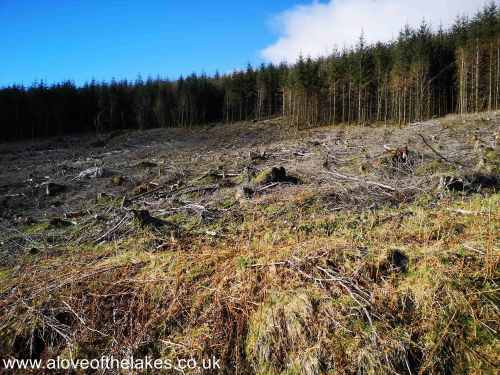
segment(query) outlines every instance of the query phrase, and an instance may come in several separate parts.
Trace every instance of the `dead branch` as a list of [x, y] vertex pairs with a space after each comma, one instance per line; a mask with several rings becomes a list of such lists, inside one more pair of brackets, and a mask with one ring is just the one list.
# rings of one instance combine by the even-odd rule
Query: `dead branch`
[[261, 192], [276, 186], [280, 184], [277, 182], [275, 182], [260, 188], [255, 191], [257, 192]]
[[135, 264], [133, 263], [129, 264], [118, 266], [108, 267], [96, 270], [96, 271], [85, 274], [79, 277], [73, 278], [69, 278], [56, 285], [50, 285], [46, 287], [41, 288], [35, 291], [27, 300], [31, 300], [37, 296], [44, 292], [48, 292], [52, 293], [57, 290], [74, 283], [80, 282], [84, 280], [97, 275], [103, 273], [120, 268], [132, 266]]
[[76, 318], [77, 318], [84, 327], [90, 331], [100, 334], [100, 335], [105, 337], [110, 336], [100, 331], [87, 326], [87, 325], [84, 319], [76, 313], [66, 301], [62, 301], [63, 304], [67, 307], [70, 312], [74, 314]]
[[173, 196], [173, 198], [177, 197], [183, 194], [205, 191], [210, 190], [217, 190], [219, 187], [218, 183], [213, 185], [211, 185], [199, 187], [193, 187], [185, 188], [185, 189], [178, 192]]
[[118, 229], [120, 229], [119, 228], [129, 216], [128, 212], [116, 225], [104, 234], [97, 239], [96, 238], [95, 243], [100, 243], [101, 241], [106, 239]]
[[139, 198], [141, 198], [150, 195], [159, 191], [165, 188], [162, 186], [159, 187], [154, 189], [143, 193], [139, 194], [127, 199], [130, 203], [131, 202]]
[[350, 176], [344, 175], [336, 171], [328, 170], [328, 173], [338, 178], [353, 181], [360, 183], [364, 183], [364, 184], [376, 186], [388, 190], [395, 192], [397, 190], [394, 187], [376, 182], [375, 181], [365, 180], [352, 176]]
[[482, 251], [474, 248], [466, 244], [463, 244], [462, 246], [467, 249], [475, 252], [481, 255], [485, 255], [486, 254]]
[[472, 215], [479, 216], [484, 214], [485, 213], [459, 209], [448, 208], [445, 210], [452, 212], [464, 215]]

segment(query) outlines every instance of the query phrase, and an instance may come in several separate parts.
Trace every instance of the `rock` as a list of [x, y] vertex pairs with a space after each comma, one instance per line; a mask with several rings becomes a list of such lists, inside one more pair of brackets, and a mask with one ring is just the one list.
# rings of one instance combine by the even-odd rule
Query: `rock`
[[112, 175], [112, 172], [101, 167], [92, 167], [81, 172], [75, 179], [94, 178], [98, 178], [110, 176]]
[[45, 192], [47, 196], [55, 196], [63, 192], [67, 189], [65, 185], [58, 184], [56, 183], [50, 182], [45, 185]]

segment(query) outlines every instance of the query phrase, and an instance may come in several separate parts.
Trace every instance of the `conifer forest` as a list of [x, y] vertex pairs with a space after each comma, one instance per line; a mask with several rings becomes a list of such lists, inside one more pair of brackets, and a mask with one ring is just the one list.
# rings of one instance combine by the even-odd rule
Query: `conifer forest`
[[[309, 0], [237, 2], [155, 1], [57, 1], [37, 1], [0, 1], [0, 21], [7, 21], [7, 54], [39, 56], [40, 40], [51, 44], [32, 66], [7, 60], [1, 77], [63, 77], [67, 70], [76, 80], [0, 86], [0, 374], [80, 374], [369, 375], [500, 374], [500, 1], [466, 0]], [[295, 42], [279, 48], [289, 62], [256, 64], [223, 73], [176, 75], [187, 66], [231, 66], [241, 51], [253, 50], [246, 35], [256, 39], [265, 17], [249, 17], [241, 8], [272, 14], [286, 3], [310, 23], [297, 22]], [[331, 37], [341, 40], [340, 29], [351, 41], [350, 47], [332, 49], [330, 55], [301, 56], [299, 47], [324, 47]], [[64, 25], [83, 37], [68, 49], [55, 49]], [[33, 35], [43, 12], [63, 18], [50, 20], [57, 35]], [[177, 64], [174, 77], [135, 76], [136, 68], [169, 71]], [[151, 22], [150, 17], [135, 15], [135, 10], [157, 11], [161, 22], [166, 12], [179, 23]], [[216, 32], [213, 21], [237, 13], [245, 17], [230, 21], [245, 31], [242, 35], [223, 22]], [[202, 41], [197, 28], [188, 37], [185, 22], [195, 22], [222, 51]], [[184, 34], [196, 50], [195, 55], [177, 46], [173, 36]], [[155, 26], [149, 29], [131, 28], [118, 38], [115, 31], [137, 21]], [[446, 27], [418, 20], [422, 14], [444, 19]], [[21, 49], [16, 36], [25, 32], [36, 39]], [[78, 27], [73, 26], [75, 9], [87, 9]], [[107, 19], [115, 27], [86, 29], [90, 21], [108, 26]], [[390, 26], [378, 23], [398, 7]], [[56, 67], [43, 65], [65, 56], [73, 54]], [[339, 23], [339, 15], [347, 4], [353, 10]], [[242, 42], [233, 51], [220, 39]], [[331, 22], [331, 30], [319, 30], [320, 20]], [[107, 81], [92, 80], [87, 74], [103, 74]], [[371, 42], [386, 32], [391, 41]], [[362, 13], [382, 9], [368, 21]], [[455, 17], [449, 6], [470, 14]], [[192, 14], [201, 3], [206, 7], [196, 16]], [[441, 9], [434, 15], [426, 1]], [[24, 11], [29, 8], [33, 17], [26, 22]], [[128, 79], [110, 78], [121, 71]], [[116, 46], [101, 42], [100, 38], [116, 41]], [[398, 25], [405, 18], [411, 26]]]
[[291, 125], [298, 128], [337, 123], [362, 124], [377, 122], [405, 124], [451, 113], [467, 113], [500, 108], [500, 9], [494, 2], [471, 18], [457, 17], [453, 26], [446, 30], [439, 28], [435, 32], [425, 21], [417, 28], [404, 27], [395, 41], [367, 45], [362, 34], [355, 48], [336, 50], [328, 57], [316, 59], [302, 57], [292, 66], [285, 64], [251, 67], [230, 74], [200, 75], [194, 74], [174, 80], [155, 78], [101, 82], [91, 81], [80, 87], [70, 81], [49, 85], [43, 82], [35, 82], [29, 87], [14, 85], [0, 90], [0, 119], [5, 137], [12, 140], [90, 131], [108, 131], [128, 128], [187, 127], [218, 122], [231, 123], [242, 120], [258, 120], [283, 115]]

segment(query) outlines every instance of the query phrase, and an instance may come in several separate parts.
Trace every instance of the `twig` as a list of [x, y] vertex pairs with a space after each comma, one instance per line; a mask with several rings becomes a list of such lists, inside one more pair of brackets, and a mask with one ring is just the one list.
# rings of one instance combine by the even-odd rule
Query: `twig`
[[81, 276], [76, 278], [70, 278], [56, 285], [50, 285], [46, 287], [42, 287], [29, 296], [28, 300], [31, 300], [43, 292], [47, 292], [52, 293], [56, 290], [63, 288], [64, 286], [82, 281], [88, 278], [108, 271], [115, 270], [119, 268], [127, 267], [135, 264], [133, 263], [127, 264], [119, 266], [115, 266], [101, 269], [95, 271]]
[[127, 199], [127, 200], [131, 202], [139, 198], [152, 194], [161, 190], [165, 188], [162, 186], [159, 187], [154, 189], [143, 193], [139, 194]]
[[368, 180], [364, 180], [351, 176], [343, 175], [336, 171], [332, 171], [330, 170], [327, 172], [339, 178], [353, 181], [361, 183], [365, 183], [365, 184], [377, 186], [382, 188], [388, 190], [395, 192], [396, 190], [397, 189], [391, 186]]
[[179, 347], [184, 348], [186, 348], [187, 347], [183, 344], [174, 343], [174, 342], [168, 340], [164, 340], [160, 339], [160, 341], [169, 346]]
[[215, 174], [211, 174], [212, 176], [221, 177], [236, 177], [240, 176], [241, 173], [213, 173]]
[[191, 181], [194, 182], [201, 180], [206, 177], [212, 176], [217, 177], [223, 177], [221, 178], [230, 177], [236, 177], [241, 175], [241, 173], [226, 173], [223, 171], [219, 173], [217, 172], [211, 171], [209, 171]]
[[467, 249], [473, 251], [482, 255], [486, 254], [482, 251], [474, 248], [468, 245], [464, 244], [462, 246]]
[[275, 182], [260, 188], [255, 191], [257, 192], [261, 192], [265, 190], [269, 189], [275, 186], [279, 185], [279, 183]]
[[37, 244], [38, 243], [31, 238], [31, 237], [15, 228], [9, 228], [2, 225], [0, 225], [0, 227], [4, 229], [5, 230], [9, 230], [15, 232], [16, 232], [21, 235], [24, 239], [33, 244]]
[[101, 335], [105, 337], [109, 336], [100, 331], [87, 326], [87, 325], [83, 318], [78, 315], [71, 307], [67, 302], [63, 301], [62, 302], [76, 317], [81, 323], [84, 327], [93, 332], [99, 333]]
[[96, 238], [95, 243], [98, 243], [105, 239], [110, 235], [116, 231], [123, 223], [128, 217], [128, 212], [116, 225], [104, 234], [97, 239]]
[[460, 209], [447, 208], [447, 211], [451, 211], [452, 212], [461, 214], [466, 215], [483, 215], [483, 213], [481, 212], [470, 211], [466, 210]]
[[172, 197], [176, 197], [180, 195], [190, 193], [203, 191], [210, 190], [215, 190], [219, 188], [219, 185], [217, 184], [213, 184], [215, 185], [210, 185], [202, 187], [195, 187], [187, 188], [178, 192]]
[[265, 264], [260, 263], [254, 264], [249, 267], [253, 268], [257, 268], [257, 267], [261, 268], [275, 266], [281, 266], [286, 265], [289, 263], [285, 261], [281, 261], [283, 262], [276, 262]]
[[27, 309], [40, 317], [44, 324], [45, 324], [52, 329], [64, 339], [68, 342], [70, 341], [69, 334], [62, 330], [68, 330], [69, 326], [60, 322], [53, 317], [44, 314], [39, 310], [28, 305], [25, 301], [21, 300], [21, 302], [24, 306]]

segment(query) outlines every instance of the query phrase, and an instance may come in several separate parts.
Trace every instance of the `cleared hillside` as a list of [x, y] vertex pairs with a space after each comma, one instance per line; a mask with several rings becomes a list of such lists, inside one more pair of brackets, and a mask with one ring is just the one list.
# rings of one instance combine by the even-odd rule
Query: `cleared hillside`
[[462, 117], [452, 116], [402, 127], [339, 126], [292, 132], [282, 119], [203, 128], [115, 132], [98, 139], [88, 136], [54, 138], [42, 141], [2, 144], [0, 158], [0, 356], [4, 358], [98, 358], [104, 355], [164, 358], [219, 358], [225, 373], [249, 374], [400, 373], [493, 373], [499, 365], [499, 197], [498, 191], [500, 113], [492, 112]]

